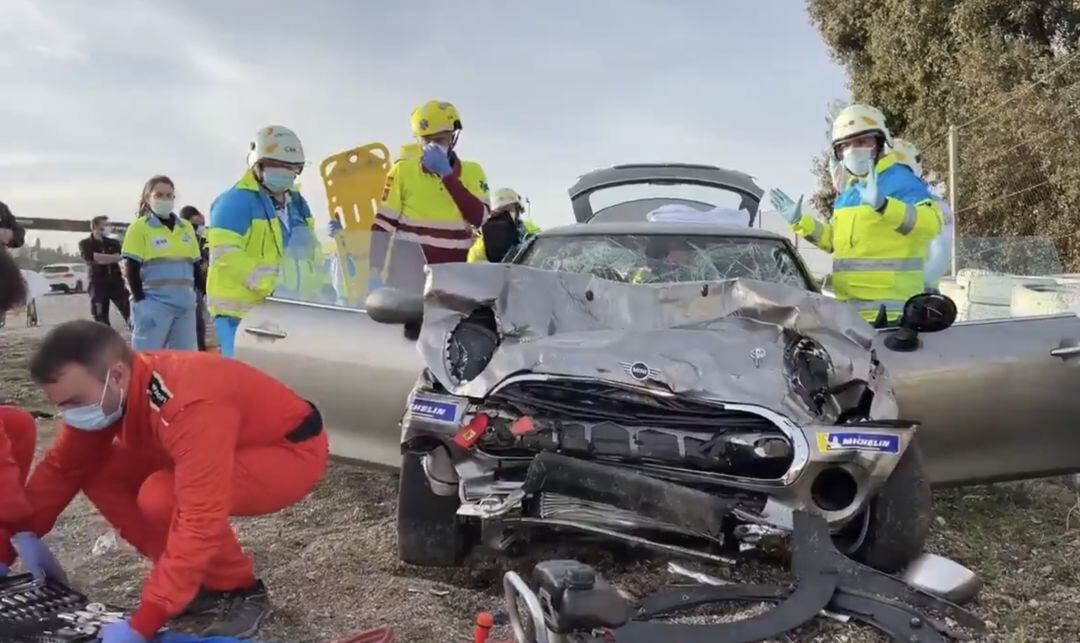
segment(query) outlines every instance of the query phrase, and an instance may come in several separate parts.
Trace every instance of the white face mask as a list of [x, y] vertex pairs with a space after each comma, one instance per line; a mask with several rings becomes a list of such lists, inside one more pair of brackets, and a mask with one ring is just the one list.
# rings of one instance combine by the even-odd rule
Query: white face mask
[[150, 210], [161, 219], [167, 217], [173, 212], [174, 200], [168, 199], [151, 199], [149, 203]]
[[864, 147], [848, 147], [842, 153], [842, 162], [845, 168], [852, 174], [860, 177], [865, 176], [869, 173], [873, 163], [873, 149]]

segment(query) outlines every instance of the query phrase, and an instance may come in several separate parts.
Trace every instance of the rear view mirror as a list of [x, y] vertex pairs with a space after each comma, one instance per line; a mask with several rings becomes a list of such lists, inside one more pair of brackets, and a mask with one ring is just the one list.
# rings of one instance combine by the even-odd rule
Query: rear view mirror
[[387, 324], [401, 324], [409, 326], [420, 325], [423, 314], [423, 300], [421, 295], [390, 287], [385, 287], [373, 291], [368, 294], [365, 300], [365, 309], [369, 317], [376, 322]]
[[957, 316], [957, 308], [954, 302], [947, 296], [936, 293], [923, 293], [910, 298], [905, 304], [901, 323], [901, 327], [921, 333], [929, 333], [942, 331], [953, 325]]

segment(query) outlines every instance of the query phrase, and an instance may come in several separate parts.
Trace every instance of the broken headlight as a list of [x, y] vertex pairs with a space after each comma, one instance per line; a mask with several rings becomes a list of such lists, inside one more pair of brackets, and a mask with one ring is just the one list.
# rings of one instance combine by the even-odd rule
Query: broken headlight
[[448, 373], [456, 382], [467, 382], [475, 378], [486, 368], [499, 344], [500, 340], [493, 311], [489, 308], [481, 308], [476, 310], [458, 324], [450, 335], [447, 343], [445, 356]]
[[785, 351], [785, 365], [788, 381], [792, 389], [815, 415], [821, 415], [830, 396], [834, 372], [834, 367], [830, 356], [824, 347], [812, 338], [800, 337], [789, 343]]

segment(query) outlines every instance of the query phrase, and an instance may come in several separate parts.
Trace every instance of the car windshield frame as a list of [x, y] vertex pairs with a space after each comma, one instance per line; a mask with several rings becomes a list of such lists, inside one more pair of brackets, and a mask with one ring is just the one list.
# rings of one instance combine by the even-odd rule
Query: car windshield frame
[[[656, 233], [632, 231], [622, 232], [582, 230], [579, 234], [541, 234], [535, 237], [513, 257], [513, 264], [542, 269], [547, 269], [542, 266], [530, 265], [529, 260], [535, 256], [536, 249], [542, 244], [551, 243], [570, 243], [588, 238], [607, 238], [630, 237], [649, 238], [666, 237], [688, 241], [695, 239], [708, 239], [710, 244], [722, 241], [734, 244], [757, 244], [767, 246], [773, 246], [784, 254], [798, 273], [802, 280], [801, 288], [811, 292], [821, 292], [818, 284], [791, 245], [786, 239], [742, 234], [735, 235], [719, 232], [704, 234], [697, 232], [668, 232]], [[691, 282], [692, 280], [682, 280], [645, 282], [650, 284]], [[795, 284], [773, 280], [767, 282], [798, 288]], [[724, 277], [719, 280], [735, 279]], [[716, 279], [705, 279], [705, 281], [713, 281]], [[752, 277], [741, 277], [747, 279]]]

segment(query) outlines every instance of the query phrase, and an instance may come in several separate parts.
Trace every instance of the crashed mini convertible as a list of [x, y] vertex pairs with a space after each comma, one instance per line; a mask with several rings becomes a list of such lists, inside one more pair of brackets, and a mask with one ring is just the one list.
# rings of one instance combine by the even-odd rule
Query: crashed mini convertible
[[[666, 275], [652, 283], [619, 274], [556, 271], [511, 264], [445, 264], [431, 267], [424, 295], [419, 348], [427, 367], [411, 393], [402, 423], [404, 456], [399, 511], [399, 547], [403, 561], [427, 565], [455, 565], [477, 541], [502, 550], [543, 528], [568, 529], [690, 555], [716, 556], [726, 547], [790, 531], [794, 511], [809, 510], [825, 517], [840, 549], [883, 571], [898, 570], [920, 553], [931, 518], [930, 493], [914, 438], [915, 425], [900, 418], [888, 374], [873, 350], [874, 331], [851, 307], [815, 292], [749, 278], [681, 282]], [[369, 296], [368, 311], [376, 321], [407, 321], [410, 296], [388, 289]], [[704, 247], [699, 243], [694, 252], [714, 257], [727, 246]]]

